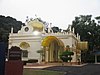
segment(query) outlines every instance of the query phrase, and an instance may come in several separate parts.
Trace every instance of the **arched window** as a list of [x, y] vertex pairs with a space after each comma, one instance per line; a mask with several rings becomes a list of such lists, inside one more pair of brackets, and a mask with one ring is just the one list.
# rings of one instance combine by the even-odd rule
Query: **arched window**
[[26, 50], [22, 50], [22, 57], [28, 57], [28, 51]]
[[29, 43], [25, 42], [21, 42], [20, 45], [20, 46], [22, 49], [26, 49], [30, 47]]

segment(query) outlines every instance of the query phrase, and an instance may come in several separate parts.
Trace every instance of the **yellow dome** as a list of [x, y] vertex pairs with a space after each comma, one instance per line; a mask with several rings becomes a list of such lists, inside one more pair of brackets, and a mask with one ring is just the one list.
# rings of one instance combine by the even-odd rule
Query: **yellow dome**
[[43, 29], [43, 23], [36, 20], [32, 20], [34, 21], [31, 21], [27, 24], [31, 26], [32, 26], [34, 30], [42, 31]]

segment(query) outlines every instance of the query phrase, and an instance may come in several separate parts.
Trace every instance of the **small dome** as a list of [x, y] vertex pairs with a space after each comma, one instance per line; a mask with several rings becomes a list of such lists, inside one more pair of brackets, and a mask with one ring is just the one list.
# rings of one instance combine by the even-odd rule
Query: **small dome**
[[43, 23], [38, 21], [39, 20], [33, 20], [31, 21], [30, 22], [29, 20], [28, 25], [32, 26], [34, 30], [43, 31]]

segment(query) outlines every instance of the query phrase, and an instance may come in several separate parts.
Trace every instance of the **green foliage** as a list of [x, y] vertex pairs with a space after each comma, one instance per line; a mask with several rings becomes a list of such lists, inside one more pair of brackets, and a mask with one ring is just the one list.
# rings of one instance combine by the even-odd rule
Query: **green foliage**
[[38, 50], [37, 53], [43, 53], [43, 50]]
[[54, 27], [56, 26], [52, 27], [53, 32], [55, 33], [60, 32], [60, 31], [59, 27]]
[[99, 26], [100, 24], [100, 16], [95, 17], [96, 21], [97, 20]]
[[3, 29], [8, 31], [9, 33], [11, 29], [11, 27], [14, 27], [15, 30], [13, 31], [16, 32], [21, 28], [22, 22], [21, 21], [17, 21], [17, 20], [9, 16], [5, 17], [5, 16], [0, 15], [0, 28], [4, 28]]
[[70, 51], [65, 51], [60, 55], [60, 59], [64, 62], [66, 62], [70, 61], [71, 63], [72, 57], [70, 56], [74, 55], [74, 53]]
[[[9, 50], [8, 49], [8, 42], [9, 34], [11, 31], [11, 27], [15, 28], [14, 29], [15, 34], [21, 27], [22, 23], [23, 24], [21, 21], [17, 21], [16, 19], [9, 16], [5, 17], [5, 16], [0, 15], [0, 42], [3, 41], [1, 42], [5, 42], [6, 46], [6, 50]], [[7, 52], [9, 51], [5, 51]], [[6, 53], [6, 54], [7, 54], [8, 53]]]
[[21, 27], [22, 23], [21, 21], [17, 21], [17, 20], [9, 16], [5, 17], [5, 16], [0, 15], [0, 41], [8, 42], [6, 41], [8, 41], [8, 37], [11, 30], [11, 27], [15, 28], [14, 29], [15, 34]]
[[[96, 50], [100, 50], [100, 25], [95, 22], [97, 20], [97, 21], [100, 20], [100, 16], [99, 16], [95, 18], [96, 20], [92, 19], [92, 15], [81, 15], [77, 17], [74, 18], [76, 19], [72, 21], [72, 27], [76, 28], [75, 29], [75, 34], [80, 33], [78, 34], [82, 37], [81, 38], [80, 37], [81, 41], [88, 41], [89, 47], [88, 46], [89, 50], [88, 48], [89, 51], [89, 53], [87, 53], [88, 51], [86, 52], [86, 51], [82, 53], [86, 53], [84, 54], [81, 54], [87, 56], [87, 60], [88, 59], [89, 59], [90, 54], [91, 51]], [[83, 60], [86, 60], [86, 57], [85, 59], [81, 59]]]
[[74, 55], [74, 53], [70, 51], [65, 51], [61, 54], [65, 56], [71, 55], [69, 56]]
[[100, 16], [98, 16], [94, 18], [98, 20], [99, 18], [100, 20]]
[[99, 25], [95, 22], [96, 21], [92, 19], [92, 15], [80, 15], [79, 17], [75, 17], [75, 19], [72, 23], [72, 27], [76, 28], [75, 29], [75, 34], [79, 33], [81, 37], [81, 40], [84, 41], [88, 41], [89, 45], [89, 49], [92, 50], [93, 50], [94, 45], [96, 47], [100, 46], [100, 25]]

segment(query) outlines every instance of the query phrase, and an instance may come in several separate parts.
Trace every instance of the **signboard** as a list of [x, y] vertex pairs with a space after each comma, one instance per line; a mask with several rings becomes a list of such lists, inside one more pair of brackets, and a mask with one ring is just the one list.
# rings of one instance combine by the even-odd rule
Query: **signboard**
[[84, 42], [78, 42], [77, 47], [77, 49], [83, 50], [88, 49], [88, 42], [86, 41], [82, 41]]
[[20, 60], [9, 60], [11, 61], [7, 61], [5, 64], [5, 75], [23, 75], [23, 62]]
[[5, 67], [5, 44], [2, 42], [0, 42], [0, 75], [4, 75]]
[[21, 60], [21, 57], [22, 51], [19, 47], [15, 46], [12, 46], [10, 50], [9, 48], [9, 52], [8, 57], [9, 57], [8, 60]]
[[19, 47], [15, 46], [12, 46], [9, 50], [8, 54], [9, 52], [8, 57], [8, 61], [6, 61], [5, 66], [5, 75], [23, 75], [23, 62], [21, 61], [21, 57], [22, 51]]

